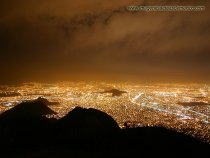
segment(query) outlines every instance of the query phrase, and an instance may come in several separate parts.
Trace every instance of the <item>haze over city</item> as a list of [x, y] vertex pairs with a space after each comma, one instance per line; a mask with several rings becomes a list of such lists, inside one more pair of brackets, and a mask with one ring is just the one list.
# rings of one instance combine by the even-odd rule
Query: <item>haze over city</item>
[[[191, 0], [176, 1], [164, 0], [140, 0], [136, 1], [124, 0], [119, 1], [115, 0], [101, 1], [91, 0], [87, 1], [77, 0], [60, 0], [30, 1], [22, 0], [18, 1], [10, 0], [2, 0], [0, 3], [1, 14], [0, 29], [1, 42], [0, 51], [0, 65], [1, 83], [9, 83], [27, 81], [66, 80], [106, 80], [128, 81], [173, 82], [209, 82], [210, 61], [209, 45], [210, 37], [209, 22], [210, 20], [209, 1], [203, 0], [199, 1]], [[184, 5], [205, 6], [207, 10], [199, 12], [192, 12], [188, 11], [182, 12], [137, 12], [131, 12], [126, 9], [130, 5]]]

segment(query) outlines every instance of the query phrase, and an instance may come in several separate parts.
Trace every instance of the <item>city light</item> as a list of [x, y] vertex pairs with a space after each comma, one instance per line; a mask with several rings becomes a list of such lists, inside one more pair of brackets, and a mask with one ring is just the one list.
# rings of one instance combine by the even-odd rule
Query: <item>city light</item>
[[[66, 114], [77, 106], [88, 108], [95, 108], [103, 111], [109, 114], [116, 120], [120, 127], [124, 128], [124, 123], [128, 121], [131, 126], [163, 126], [170, 129], [174, 129], [201, 139], [209, 143], [210, 143], [210, 104], [210, 94], [208, 86], [198, 85], [162, 84], [161, 85], [155, 84], [146, 85], [142, 84], [115, 83], [93, 82], [80, 82], [76, 83], [70, 82], [51, 84], [27, 83], [17, 86], [0, 87], [0, 93], [4, 93], [7, 92], [8, 96], [0, 97], [0, 111], [2, 112], [11, 108], [21, 102], [24, 101], [36, 99], [39, 97], [43, 97], [53, 102], [58, 102], [61, 104], [52, 105], [48, 106], [58, 113], [56, 116], [46, 116], [49, 117], [54, 117], [59, 118], [65, 116]], [[114, 96], [110, 93], [100, 93], [104, 91], [113, 88], [128, 92], [121, 95], [122, 96]], [[188, 105], [190, 106], [180, 105], [181, 102], [190, 104]], [[190, 105], [191, 101], [193, 104], [200, 103], [197, 105]]]

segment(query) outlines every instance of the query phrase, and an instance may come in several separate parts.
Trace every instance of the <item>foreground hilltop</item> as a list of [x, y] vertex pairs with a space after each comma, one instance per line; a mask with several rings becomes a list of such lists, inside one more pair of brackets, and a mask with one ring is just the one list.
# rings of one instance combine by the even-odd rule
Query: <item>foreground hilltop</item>
[[47, 118], [46, 115], [55, 114], [48, 106], [50, 102], [40, 98], [36, 100], [28, 102], [24, 102], [7, 111], [0, 115], [0, 148], [2, 156], [9, 157], [80, 157], [108, 157], [111, 155], [122, 156], [126, 155], [131, 156], [140, 156], [143, 154], [147, 154], [147, 156], [160, 155], [162, 156], [165, 152], [169, 151], [173, 152], [173, 155], [178, 156], [184, 151], [186, 155], [199, 156], [209, 156], [209, 145], [184, 134], [180, 133], [160, 127], [152, 127], [130, 128], [120, 129], [118, 125], [112, 117], [101, 111], [94, 109], [86, 109], [77, 107], [71, 111], [61, 119]]

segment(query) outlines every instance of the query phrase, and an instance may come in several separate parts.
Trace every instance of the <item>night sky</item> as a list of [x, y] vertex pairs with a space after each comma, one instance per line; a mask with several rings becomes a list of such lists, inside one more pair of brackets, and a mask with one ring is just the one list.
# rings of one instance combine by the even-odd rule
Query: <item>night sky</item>
[[[210, 82], [210, 1], [206, 0], [109, 0], [102, 1], [96, 0], [28, 0], [0, 0], [0, 13], [0, 82], [3, 83], [20, 81], [51, 80], [118, 80], [129, 81], [133, 80], [144, 81], [159, 81], [167, 82], [171, 81]], [[127, 6], [136, 4], [141, 5], [202, 5], [206, 7], [206, 10], [202, 12], [128, 12]]]

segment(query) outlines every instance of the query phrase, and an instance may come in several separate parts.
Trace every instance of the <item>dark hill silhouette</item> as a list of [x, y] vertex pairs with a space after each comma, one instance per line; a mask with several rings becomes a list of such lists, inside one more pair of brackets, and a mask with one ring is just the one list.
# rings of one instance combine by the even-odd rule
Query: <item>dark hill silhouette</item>
[[128, 93], [125, 91], [121, 91], [117, 89], [112, 89], [110, 90], [104, 90], [104, 92], [98, 92], [101, 93], [111, 93], [112, 95], [112, 97], [119, 96], [120, 96], [124, 93]]
[[35, 117], [41, 117], [48, 114], [57, 114], [54, 111], [47, 107], [46, 101], [39, 98], [36, 100], [32, 101], [24, 102], [16, 106], [0, 115], [0, 122], [5, 121], [9, 121], [9, 120], [13, 121], [21, 119], [27, 120], [26, 119]]
[[46, 134], [50, 129], [51, 124], [56, 120], [52, 119], [49, 119], [45, 117], [45, 115], [50, 114], [57, 114], [49, 108], [39, 99], [32, 101], [24, 102], [1, 114], [0, 117], [0, 138], [1, 136], [0, 147], [3, 149], [7, 150], [11, 150], [15, 148], [18, 150], [20, 146], [21, 147], [29, 147], [33, 144], [39, 144], [37, 143], [41, 141], [39, 140], [47, 139], [47, 134]]
[[66, 138], [71, 134], [73, 139], [75, 138], [84, 139], [94, 139], [98, 137], [99, 136], [106, 136], [114, 133], [119, 131], [120, 129], [118, 125], [111, 116], [101, 111], [94, 109], [91, 108], [87, 109], [79, 107], [76, 107], [75, 109], [71, 111], [64, 117], [60, 119], [57, 123], [58, 127], [57, 128], [60, 134], [61, 135]]
[[[173, 156], [183, 156], [183, 151], [185, 156], [209, 157], [209, 145], [184, 134], [161, 127], [144, 127], [120, 129], [119, 127], [112, 117], [101, 111], [92, 108], [86, 109], [78, 107], [69, 112], [68, 114], [59, 120], [46, 118], [45, 114], [54, 114], [55, 112], [48, 108], [41, 98], [34, 101], [22, 103], [0, 115], [0, 149], [1, 157], [7, 156], [8, 157], [52, 157], [95, 157], [126, 156], [135, 156], [142, 157], [146, 154], [147, 157], [154, 156], [164, 156], [168, 151], [172, 152]], [[167, 157], [171, 157], [168, 154]]]
[[42, 104], [49, 105], [58, 105], [60, 103], [58, 102], [51, 102], [44, 98], [40, 97], [35, 101], [38, 101], [44, 103]]
[[177, 104], [184, 106], [201, 106], [210, 105], [210, 103], [202, 102], [178, 102]]
[[[138, 128], [133, 128], [123, 129], [123, 130], [122, 134], [125, 139], [123, 140], [127, 143], [128, 142], [134, 142], [130, 144], [135, 144], [135, 142], [140, 142], [142, 143], [138, 145], [140, 146], [144, 146], [153, 147], [161, 146], [165, 148], [172, 146], [177, 146], [177, 148], [183, 147], [184, 148], [197, 146], [201, 145], [202, 147], [202, 143], [199, 141], [191, 137], [178, 132], [161, 127], [136, 127]], [[133, 139], [130, 138], [134, 137], [133, 138]]]

